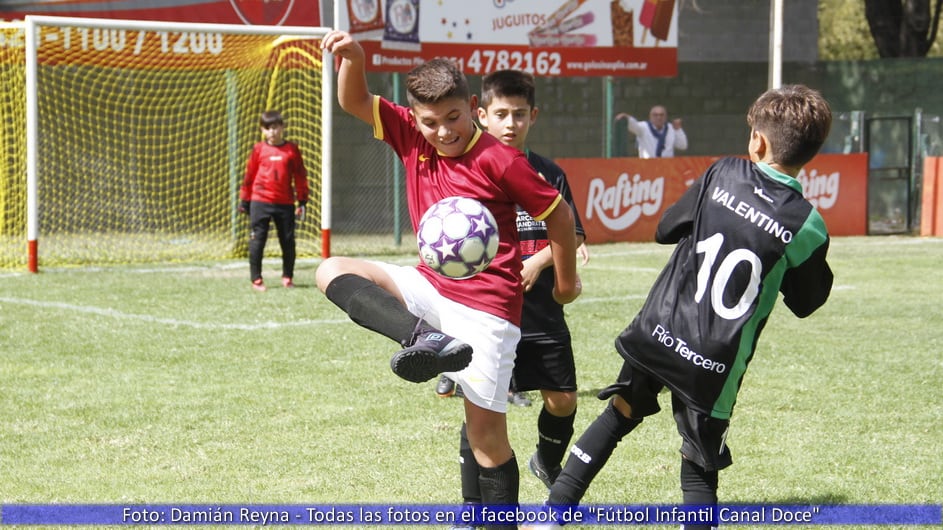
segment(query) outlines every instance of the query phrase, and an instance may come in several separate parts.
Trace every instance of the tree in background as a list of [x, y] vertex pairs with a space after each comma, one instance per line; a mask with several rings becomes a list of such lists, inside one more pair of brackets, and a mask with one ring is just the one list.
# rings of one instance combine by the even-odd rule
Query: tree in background
[[[827, 61], [851, 61], [876, 59], [880, 57], [896, 57], [905, 55], [885, 55], [879, 52], [876, 37], [872, 37], [870, 24], [865, 12], [870, 4], [881, 4], [880, 8], [893, 13], [895, 9], [901, 15], [897, 19], [892, 15], [882, 17], [887, 25], [895, 24], [893, 32], [900, 38], [900, 26], [905, 23], [904, 3], [913, 6], [914, 2], [907, 0], [867, 0], [863, 2], [842, 0], [819, 0], [818, 8], [819, 28], [819, 59]], [[929, 0], [923, 0], [925, 20], [930, 20], [924, 42], [930, 46], [929, 50], [920, 56], [937, 57], [943, 56], [943, 47], [935, 38], [937, 33], [933, 19], [937, 20], [941, 1], [937, 0], [934, 9], [934, 17], [930, 18]], [[917, 0], [918, 5], [922, 0]]]
[[932, 0], [865, 0], [865, 15], [880, 57], [884, 58], [901, 57], [926, 57], [936, 37], [943, 0], [936, 0], [932, 15], [930, 5]]

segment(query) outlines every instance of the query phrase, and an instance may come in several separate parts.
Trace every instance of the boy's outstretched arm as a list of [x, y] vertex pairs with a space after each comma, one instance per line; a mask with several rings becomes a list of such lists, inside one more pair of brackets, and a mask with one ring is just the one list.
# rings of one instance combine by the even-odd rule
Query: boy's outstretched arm
[[322, 49], [341, 58], [340, 65], [337, 76], [337, 96], [340, 107], [353, 116], [373, 127], [374, 123], [373, 108], [373, 95], [369, 90], [366, 78], [365, 61], [365, 53], [361, 45], [347, 32], [335, 30], [330, 32], [322, 39], [321, 44]]
[[555, 280], [553, 296], [558, 303], [565, 304], [571, 302], [577, 298], [582, 290], [576, 271], [576, 244], [575, 227], [572, 213], [566, 202], [561, 200], [549, 215], [545, 218], [553, 261]]

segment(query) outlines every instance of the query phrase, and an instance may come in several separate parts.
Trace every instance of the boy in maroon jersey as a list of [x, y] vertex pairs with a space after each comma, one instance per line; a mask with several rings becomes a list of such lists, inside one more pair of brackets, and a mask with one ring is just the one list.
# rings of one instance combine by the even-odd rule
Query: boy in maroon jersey
[[[295, 246], [295, 221], [303, 217], [309, 195], [307, 173], [300, 150], [296, 144], [283, 138], [285, 126], [282, 115], [277, 111], [268, 110], [262, 113], [259, 124], [266, 140], [255, 144], [247, 162], [245, 178], [240, 190], [240, 212], [249, 214], [250, 220], [249, 258], [250, 266], [250, 278], [254, 289], [264, 292], [266, 288], [262, 276], [262, 261], [271, 221], [275, 224], [282, 255], [282, 285], [287, 288], [294, 288], [293, 277], [296, 253]], [[296, 208], [295, 201], [296, 195], [298, 203]]]
[[[560, 472], [562, 462], [572, 436], [577, 404], [576, 370], [569, 329], [565, 320], [564, 307], [555, 301], [552, 295], [554, 280], [553, 262], [545, 224], [535, 220], [526, 211], [518, 210], [517, 231], [523, 258], [522, 283], [525, 292], [521, 326], [522, 336], [517, 346], [514, 373], [515, 388], [522, 391], [539, 390], [544, 401], [537, 422], [537, 450], [528, 462], [530, 470], [549, 488]], [[478, 118], [485, 130], [504, 144], [524, 152], [532, 167], [559, 192], [573, 212], [577, 243], [583, 243], [585, 234], [573, 201], [566, 175], [558, 164], [526, 148], [527, 135], [537, 118], [536, 91], [533, 75], [517, 70], [499, 70], [483, 77]], [[463, 501], [470, 504], [481, 503], [477, 463], [472, 456], [464, 430], [459, 443]], [[451, 530], [469, 530], [471, 526], [455, 525]], [[584, 264], [588, 259], [588, 252], [583, 252]], [[442, 380], [452, 384], [444, 375]]]
[[399, 266], [344, 257], [329, 257], [319, 266], [316, 277], [319, 288], [355, 322], [395, 340], [406, 348], [392, 356], [391, 369], [402, 378], [419, 383], [444, 372], [462, 385], [465, 395], [465, 420], [470, 448], [477, 462], [483, 504], [514, 506], [518, 501], [519, 468], [508, 439], [506, 418], [507, 396], [520, 329], [522, 303], [521, 252], [516, 230], [517, 204], [547, 225], [556, 279], [552, 295], [562, 304], [577, 298], [580, 289], [576, 273], [576, 244], [573, 215], [557, 190], [535, 172], [523, 154], [476, 128], [474, 114], [478, 104], [464, 75], [451, 60], [433, 59], [412, 70], [406, 79], [408, 109], [371, 93], [366, 82], [364, 49], [347, 32], [333, 31], [322, 39], [322, 48], [341, 59], [338, 75], [338, 99], [343, 109], [372, 127], [375, 137], [388, 143], [404, 162], [409, 213], [414, 230], [426, 209], [439, 200], [453, 195], [473, 198], [484, 204], [496, 218], [501, 239], [497, 255], [487, 270], [461, 281], [440, 276], [421, 262], [416, 266]]

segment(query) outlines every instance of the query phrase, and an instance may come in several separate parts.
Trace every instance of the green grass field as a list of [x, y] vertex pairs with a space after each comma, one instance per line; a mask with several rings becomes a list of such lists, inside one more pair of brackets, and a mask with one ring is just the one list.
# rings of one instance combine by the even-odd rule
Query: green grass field
[[[330, 503], [459, 503], [457, 442], [462, 413], [459, 400], [436, 398], [433, 382], [417, 385], [397, 379], [387, 365], [396, 344], [349, 322], [314, 286], [315, 261], [299, 262], [295, 291], [272, 286], [266, 294], [250, 290], [245, 260], [214, 263], [47, 270], [39, 274], [0, 274], [0, 504], [27, 503], [311, 504]], [[829, 258], [837, 279], [829, 302], [809, 319], [796, 319], [781, 303], [771, 317], [741, 391], [728, 440], [735, 464], [720, 474], [721, 503], [832, 504], [941, 504], [943, 493], [943, 240], [905, 237], [835, 238]], [[581, 388], [576, 435], [603, 409], [594, 394], [613, 380], [621, 363], [611, 343], [634, 315], [672, 248], [653, 244], [593, 245], [591, 263], [580, 268], [585, 293], [569, 308]], [[622, 443], [583, 501], [592, 504], [673, 504], [681, 501], [678, 483], [679, 439], [669, 413], [650, 418]], [[536, 395], [534, 406], [509, 410], [510, 430], [521, 468], [521, 502], [535, 505], [545, 500], [545, 488], [525, 470], [534, 447], [540, 402]], [[278, 259], [265, 262], [266, 277], [278, 278]], [[415, 258], [400, 253], [382, 259], [409, 264]]]

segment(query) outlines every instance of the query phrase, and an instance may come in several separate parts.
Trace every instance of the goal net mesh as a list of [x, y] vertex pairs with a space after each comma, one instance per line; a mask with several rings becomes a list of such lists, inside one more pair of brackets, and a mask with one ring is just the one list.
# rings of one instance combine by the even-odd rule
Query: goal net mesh
[[[41, 266], [201, 260], [237, 257], [247, 255], [248, 219], [237, 212], [239, 188], [252, 145], [262, 139], [258, 121], [262, 110], [280, 110], [286, 119], [286, 138], [298, 144], [304, 157], [311, 190], [307, 219], [296, 228], [298, 257], [319, 255], [322, 127], [322, 74], [319, 41], [315, 38], [282, 38], [276, 35], [189, 31], [102, 28], [78, 25], [37, 27], [37, 78], [35, 96], [38, 109], [36, 159], [39, 218], [38, 253]], [[268, 244], [266, 256], [279, 256], [278, 244]], [[23, 199], [14, 191], [14, 202]]]
[[0, 85], [3, 89], [0, 93], [0, 169], [0, 269], [26, 265], [27, 258], [26, 207], [25, 81], [25, 54], [23, 46], [23, 24], [0, 23]]

